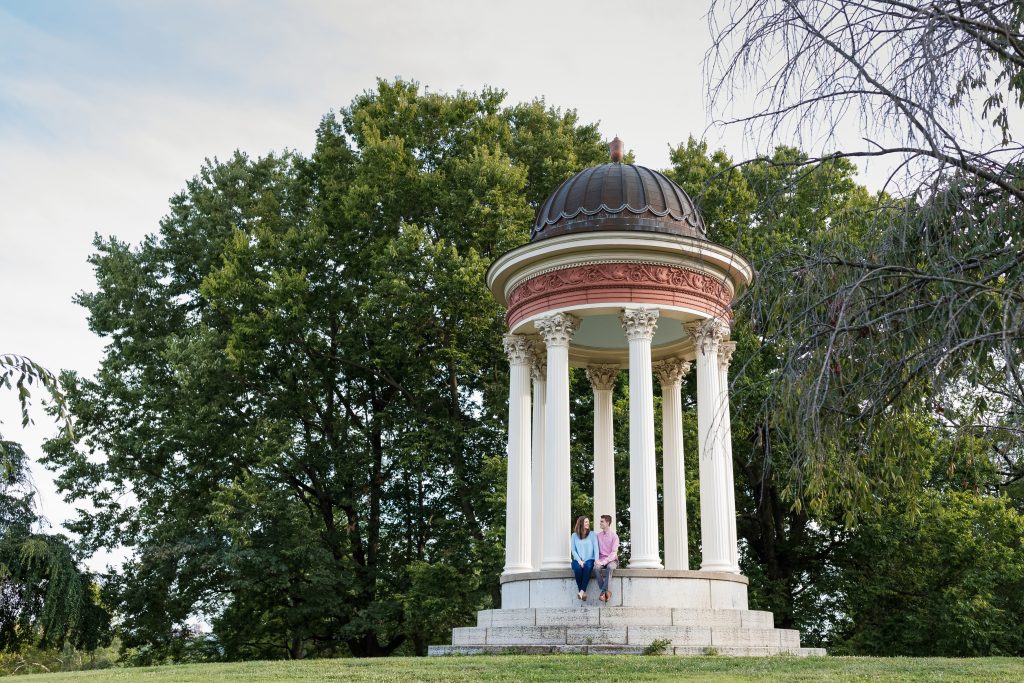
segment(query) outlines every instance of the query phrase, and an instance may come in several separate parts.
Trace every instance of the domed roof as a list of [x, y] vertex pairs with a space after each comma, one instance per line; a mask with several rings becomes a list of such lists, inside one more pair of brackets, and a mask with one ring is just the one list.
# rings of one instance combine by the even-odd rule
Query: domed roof
[[608, 163], [585, 169], [563, 182], [539, 209], [531, 234], [531, 242], [570, 233], [614, 230], [660, 232], [706, 239], [706, 230], [701, 216], [690, 198], [678, 185], [662, 174], [642, 166], [619, 163]]

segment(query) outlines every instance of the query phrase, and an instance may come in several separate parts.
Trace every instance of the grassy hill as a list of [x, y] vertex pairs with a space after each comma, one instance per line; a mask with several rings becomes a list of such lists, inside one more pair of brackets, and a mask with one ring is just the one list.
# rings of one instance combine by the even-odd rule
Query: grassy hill
[[1004, 658], [971, 659], [831, 657], [801, 659], [781, 656], [766, 658], [605, 656], [546, 656], [512, 655], [500, 656], [425, 658], [394, 658], [371, 660], [338, 659], [291, 662], [253, 662], [172, 666], [33, 675], [14, 680], [53, 683], [106, 683], [133, 681], [152, 683], [205, 683], [219, 681], [341, 681], [356, 683], [401, 681], [496, 682], [540, 681], [558, 683], [565, 681], [707, 681], [722, 682], [731, 681], [965, 681], [1018, 682], [1024, 680], [1024, 659]]

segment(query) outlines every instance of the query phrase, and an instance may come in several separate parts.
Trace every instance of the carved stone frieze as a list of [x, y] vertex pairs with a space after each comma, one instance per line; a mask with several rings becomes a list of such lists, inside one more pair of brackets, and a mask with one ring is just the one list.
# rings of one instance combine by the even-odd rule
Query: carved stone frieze
[[542, 274], [529, 279], [519, 285], [509, 294], [508, 305], [510, 310], [536, 297], [583, 288], [589, 289], [607, 287], [634, 286], [696, 293], [727, 307], [732, 299], [729, 290], [721, 281], [711, 276], [676, 266], [640, 263], [611, 263], [570, 267]]

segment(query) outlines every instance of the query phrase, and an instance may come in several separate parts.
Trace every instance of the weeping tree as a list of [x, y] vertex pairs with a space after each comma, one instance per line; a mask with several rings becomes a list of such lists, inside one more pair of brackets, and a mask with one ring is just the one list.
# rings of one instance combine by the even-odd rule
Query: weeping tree
[[[786, 206], [816, 183], [822, 164], [853, 160], [884, 164], [891, 172], [883, 191], [860, 205], [859, 216], [833, 215], [814, 240], [762, 252], [757, 281], [738, 308], [749, 316], [751, 359], [738, 365], [733, 389], [762, 387], [759, 406], [775, 428], [755, 433], [751, 443], [763, 447], [764, 479], [752, 481], [755, 510], [773, 506], [775, 487], [784, 518], [809, 513], [822, 537], [804, 550], [821, 571], [796, 577], [782, 592], [817, 610], [811, 631], [841, 651], [869, 654], [1020, 654], [1021, 512], [1024, 508], [1021, 438], [1024, 271], [1021, 262], [1022, 149], [1013, 139], [1015, 115], [1024, 100], [1023, 6], [1020, 2], [776, 1], [721, 1], [713, 4], [710, 20], [714, 43], [705, 60], [710, 102], [726, 124], [739, 126], [762, 145], [795, 141], [813, 154], [787, 158], [762, 157], [717, 169], [720, 176], [764, 168], [787, 179], [770, 193], [758, 193], [758, 217], [744, 228], [759, 232], [787, 219]], [[830, 198], [811, 194], [808, 210], [826, 212]], [[778, 528], [783, 535], [794, 528], [792, 518]]]
[[[816, 505], [839, 493], [849, 511], [875, 506], [873, 469], [880, 459], [893, 463], [881, 475], [895, 484], [912, 473], [898, 464], [915, 437], [890, 417], [925, 410], [947, 431], [975, 440], [997, 466], [998, 475], [985, 485], [992, 491], [1014, 487], [1024, 477], [1022, 351], [1024, 340], [1024, 264], [1022, 260], [1024, 177], [1022, 147], [1013, 140], [1015, 116], [1024, 102], [1024, 3], [936, 0], [923, 3], [876, 0], [857, 2], [716, 1], [710, 16], [714, 42], [706, 60], [710, 101], [722, 112], [741, 93], [753, 94], [753, 109], [727, 119], [760, 140], [797, 139], [805, 147], [839, 150], [790, 161], [794, 189], [810, 177], [801, 171], [825, 160], [883, 158], [894, 169], [863, 240], [822, 239], [811, 249], [796, 249], [764, 264], [750, 296], [760, 337], [785, 342], [786, 354], [773, 397], [790, 423], [800, 487]], [[850, 489], [842, 493], [827, 486], [828, 472], [842, 471]], [[861, 132], [852, 144], [850, 131]]]
[[[18, 651], [22, 646], [61, 647], [66, 644], [89, 651], [110, 641], [110, 614], [101, 603], [98, 585], [93, 575], [80, 567], [81, 556], [65, 536], [43, 532], [44, 521], [37, 512], [27, 455], [18, 443], [4, 439], [0, 433], [0, 651]], [[16, 391], [21, 410], [23, 427], [31, 422], [29, 410], [33, 388], [40, 388], [49, 399], [48, 406], [58, 419], [64, 432], [69, 434], [70, 426], [58, 380], [50, 371], [24, 356], [0, 354], [0, 388]]]

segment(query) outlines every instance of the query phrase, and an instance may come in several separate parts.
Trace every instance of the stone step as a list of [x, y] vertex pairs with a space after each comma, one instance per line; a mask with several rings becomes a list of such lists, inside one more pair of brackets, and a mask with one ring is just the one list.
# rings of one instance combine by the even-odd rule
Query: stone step
[[769, 612], [750, 610], [666, 608], [608, 607], [595, 608], [581, 605], [577, 607], [528, 608], [483, 610], [478, 613], [477, 628], [525, 626], [597, 626], [620, 627], [634, 625], [653, 626], [657, 625], [732, 628], [774, 628], [773, 615]]
[[[645, 647], [636, 645], [443, 645], [428, 647], [428, 656], [499, 654], [518, 653], [525, 654], [627, 654], [638, 655], [643, 654]], [[825, 650], [821, 648], [744, 647], [734, 646], [711, 647], [705, 646], [678, 646], [668, 648], [662, 653], [667, 655], [688, 656], [720, 655], [725, 656], [772, 656], [782, 654], [788, 654], [798, 656], [825, 656]]]
[[767, 648], [771, 650], [797, 653], [800, 649], [799, 631], [789, 629], [718, 626], [628, 624], [624, 625], [599, 625], [578, 622], [573, 625], [534, 625], [475, 627], [454, 628], [452, 632], [452, 646], [631, 646], [644, 647], [658, 640], [667, 640], [672, 647], [690, 648], [687, 654], [695, 654], [698, 648], [731, 649]]

